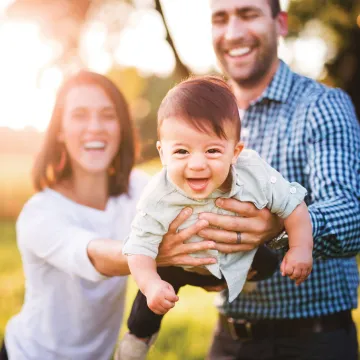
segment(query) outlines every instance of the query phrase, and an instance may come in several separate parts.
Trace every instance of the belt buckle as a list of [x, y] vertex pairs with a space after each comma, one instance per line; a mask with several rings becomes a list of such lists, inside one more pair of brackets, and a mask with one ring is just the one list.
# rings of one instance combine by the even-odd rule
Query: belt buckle
[[[252, 333], [251, 322], [248, 321], [244, 319], [235, 319], [230, 317], [226, 319], [228, 323], [229, 332], [233, 340], [237, 340], [241, 339], [243, 341], [248, 341], [252, 339]], [[235, 324], [240, 324], [245, 326], [246, 333], [248, 338], [244, 339], [239, 337], [235, 327]]]

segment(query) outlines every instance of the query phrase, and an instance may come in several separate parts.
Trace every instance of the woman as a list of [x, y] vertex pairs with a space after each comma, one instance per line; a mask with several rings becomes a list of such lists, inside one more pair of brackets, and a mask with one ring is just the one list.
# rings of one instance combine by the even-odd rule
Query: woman
[[[108, 360], [111, 356], [122, 320], [126, 285], [126, 277], [129, 273], [126, 257], [122, 255], [122, 244], [129, 231], [138, 198], [147, 180], [139, 171], [132, 171], [135, 155], [133, 131], [127, 104], [123, 96], [111, 81], [99, 74], [83, 71], [67, 80], [60, 89], [42, 149], [35, 162], [33, 178], [37, 193], [24, 206], [16, 225], [18, 246], [21, 253], [26, 281], [24, 304], [21, 311], [8, 322], [1, 357], [19, 360], [57, 360], [61, 359], [94, 360]], [[158, 266], [182, 264], [197, 265], [213, 263], [215, 259], [195, 259], [186, 254], [215, 247], [211, 241], [184, 245], [183, 241], [208, 225], [206, 221], [201, 221], [191, 228], [177, 233], [176, 228], [190, 215], [184, 210], [172, 224], [161, 248], [158, 259]]]

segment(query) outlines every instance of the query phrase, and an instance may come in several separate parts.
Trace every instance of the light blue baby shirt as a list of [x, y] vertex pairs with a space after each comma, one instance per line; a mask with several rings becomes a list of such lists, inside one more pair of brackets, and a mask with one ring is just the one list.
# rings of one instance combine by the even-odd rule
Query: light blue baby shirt
[[[237, 214], [218, 208], [215, 204], [215, 200], [219, 197], [228, 198], [232, 197], [239, 200], [252, 203], [259, 209], [266, 207], [272, 212], [285, 219], [303, 200], [306, 194], [306, 189], [296, 182], [289, 183], [274, 169], [269, 165], [253, 150], [243, 150], [238, 158], [236, 165], [231, 167], [232, 183], [230, 191], [226, 193], [219, 190], [214, 191], [208, 198], [200, 200], [193, 199], [172, 183], [167, 175], [166, 167], [153, 177], [144, 190], [137, 206], [137, 213], [133, 221], [130, 234], [122, 250], [125, 255], [145, 255], [155, 259], [158, 253], [158, 249], [163, 237], [167, 232], [170, 224], [184, 207], [191, 207], [193, 211], [191, 216], [180, 226], [179, 230], [188, 227], [196, 222], [200, 213], [207, 212], [230, 215]], [[242, 290], [256, 251], [256, 249], [248, 252], [240, 252], [232, 254], [224, 254], [214, 250], [210, 250], [194, 253], [193, 257], [207, 257], [211, 256], [217, 258], [217, 263], [205, 266], [211, 274], [220, 279], [223, 275], [228, 287], [230, 303], [236, 298]], [[204, 240], [198, 236], [194, 236], [187, 242], [198, 242]]]

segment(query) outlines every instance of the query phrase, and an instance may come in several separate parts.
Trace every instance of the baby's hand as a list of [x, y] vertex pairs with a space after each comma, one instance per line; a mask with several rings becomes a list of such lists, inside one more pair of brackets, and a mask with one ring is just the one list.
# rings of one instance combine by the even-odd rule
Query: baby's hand
[[175, 302], [179, 299], [174, 290], [172, 286], [168, 283], [162, 280], [157, 280], [148, 285], [147, 289], [148, 289], [145, 295], [147, 299], [147, 304], [150, 309], [156, 314], [161, 315], [166, 313], [175, 306]]
[[280, 269], [282, 276], [289, 276], [291, 279], [296, 281], [296, 285], [301, 284], [309, 275], [312, 269], [312, 265], [313, 261], [312, 256], [312, 249], [304, 247], [292, 247], [286, 254], [281, 264]]

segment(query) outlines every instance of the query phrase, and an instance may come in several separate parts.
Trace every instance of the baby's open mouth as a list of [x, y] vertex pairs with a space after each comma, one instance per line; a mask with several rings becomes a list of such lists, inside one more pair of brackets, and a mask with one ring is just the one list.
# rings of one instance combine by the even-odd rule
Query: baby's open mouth
[[190, 188], [195, 191], [201, 191], [205, 189], [208, 183], [209, 179], [207, 178], [187, 178], [187, 182]]

